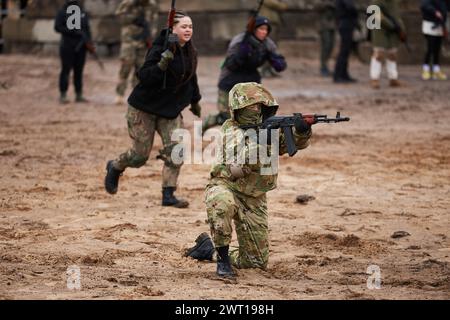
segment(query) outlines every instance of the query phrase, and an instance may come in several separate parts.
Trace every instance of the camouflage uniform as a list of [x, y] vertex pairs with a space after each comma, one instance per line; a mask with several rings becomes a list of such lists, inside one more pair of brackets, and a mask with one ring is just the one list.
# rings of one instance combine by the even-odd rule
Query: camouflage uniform
[[271, 23], [272, 30], [271, 33], [271, 37], [275, 42], [278, 41], [279, 35], [279, 31], [282, 24], [281, 12], [286, 11], [289, 6], [281, 1], [277, 0], [265, 0], [261, 9], [259, 15], [267, 17]]
[[326, 76], [331, 75], [328, 66], [328, 62], [331, 57], [335, 42], [336, 16], [335, 0], [322, 0], [317, 7], [318, 12], [320, 16], [319, 27], [320, 38], [321, 44], [321, 52], [320, 56], [321, 66], [321, 73]]
[[[116, 15], [120, 17], [121, 27], [121, 50], [120, 52], [121, 66], [119, 73], [119, 82], [116, 88], [116, 92], [118, 96], [124, 96], [127, 87], [127, 83], [130, 73], [134, 70], [133, 74], [135, 74], [139, 67], [143, 64], [148, 47], [148, 42], [152, 35], [152, 31], [154, 30], [158, 12], [159, 0], [123, 0], [120, 4], [116, 11]], [[134, 87], [138, 81], [137, 77], [133, 75], [132, 84]], [[147, 23], [150, 19], [152, 26]]]
[[159, 150], [159, 154], [157, 158], [163, 160], [164, 164], [162, 176], [162, 184], [163, 188], [168, 187], [176, 187], [179, 174], [182, 163], [178, 164], [173, 163], [171, 155], [173, 147], [178, 143], [171, 141], [171, 133], [175, 130], [183, 127], [181, 113], [176, 119], [169, 119], [141, 111], [129, 105], [126, 116], [129, 135], [133, 142], [133, 146], [126, 152], [120, 155], [113, 163], [114, 168], [121, 171], [126, 169], [127, 167], [138, 168], [144, 165], [148, 160], [153, 144], [155, 132], [157, 131], [161, 137], [163, 144], [163, 149]]
[[[239, 268], [266, 268], [269, 254], [268, 227], [268, 216], [266, 198], [266, 193], [276, 188], [277, 178], [276, 171], [271, 171], [271, 175], [261, 175], [261, 168], [271, 168], [267, 165], [263, 165], [258, 159], [256, 164], [243, 164], [242, 169], [245, 174], [242, 178], [236, 178], [232, 173], [230, 166], [226, 161], [225, 156], [227, 152], [237, 150], [236, 136], [243, 133], [243, 129], [239, 128], [239, 123], [235, 114], [236, 110], [260, 103], [265, 108], [274, 108], [274, 114], [279, 106], [271, 94], [258, 83], [241, 83], [234, 86], [230, 93], [230, 106], [231, 118], [224, 123], [221, 129], [223, 136], [223, 155], [212, 168], [210, 179], [205, 192], [205, 201], [212, 237], [216, 247], [228, 246], [231, 242], [232, 230], [232, 220], [234, 220], [239, 245], [239, 249], [231, 252], [230, 257], [232, 264]], [[306, 134], [300, 134], [294, 131], [295, 143], [300, 150], [306, 148], [311, 134], [310, 129]], [[245, 146], [241, 152], [250, 152], [262, 147], [268, 147], [267, 154], [270, 154], [270, 147], [261, 145], [254, 142], [246, 141]], [[284, 134], [280, 131], [279, 142], [279, 154], [281, 155], [287, 152]]]
[[[371, 31], [372, 35], [373, 54], [371, 60], [371, 65], [370, 76], [372, 80], [372, 84], [375, 88], [379, 88], [379, 81], [381, 76], [383, 63], [386, 62], [386, 66], [388, 77], [391, 81], [391, 86], [398, 86], [398, 72], [397, 67], [398, 47], [400, 43], [400, 32], [405, 32], [405, 27], [400, 15], [399, 5], [400, 1], [398, 0], [377, 0], [372, 4], [379, 6], [381, 9], [381, 29], [376, 29]], [[391, 21], [388, 17], [389, 16], [395, 20], [395, 22]], [[397, 26], [401, 30], [396, 30]]]

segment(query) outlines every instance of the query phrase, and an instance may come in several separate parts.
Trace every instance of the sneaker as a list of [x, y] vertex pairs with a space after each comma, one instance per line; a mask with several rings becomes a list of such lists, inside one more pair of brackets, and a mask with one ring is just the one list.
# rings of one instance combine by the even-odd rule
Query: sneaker
[[447, 75], [441, 71], [437, 71], [439, 72], [433, 72], [432, 78], [434, 79], [432, 80], [447, 80]]
[[423, 71], [422, 74], [422, 79], [426, 81], [431, 79], [431, 75], [430, 71]]

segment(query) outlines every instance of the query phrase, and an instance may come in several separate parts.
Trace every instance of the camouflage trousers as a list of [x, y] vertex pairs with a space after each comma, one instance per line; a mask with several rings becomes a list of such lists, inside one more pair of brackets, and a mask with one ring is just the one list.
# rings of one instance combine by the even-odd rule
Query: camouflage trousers
[[218, 94], [217, 108], [219, 112], [219, 113], [210, 115], [204, 120], [203, 127], [203, 131], [206, 131], [208, 129], [217, 125], [222, 125], [230, 116], [228, 101], [229, 96], [228, 92], [219, 89]]
[[132, 86], [137, 86], [138, 80], [135, 74], [143, 63], [144, 63], [147, 50], [146, 46], [142, 44], [136, 45], [134, 44], [122, 43], [121, 51], [120, 56], [121, 61], [121, 65], [119, 73], [119, 80], [118, 84], [116, 88], [116, 93], [121, 96], [124, 96], [127, 87], [128, 79], [131, 72], [132, 74]]
[[182, 164], [175, 164], [171, 158], [172, 150], [177, 143], [171, 141], [171, 136], [173, 131], [183, 126], [181, 114], [176, 119], [168, 119], [144, 112], [129, 106], [126, 116], [128, 127], [129, 136], [131, 137], [133, 145], [129, 150], [119, 156], [113, 163], [114, 167], [119, 170], [125, 170], [127, 167], [138, 168], [144, 165], [148, 160], [154, 141], [155, 132], [158, 132], [162, 140], [163, 145], [163, 149], [159, 150], [159, 154], [157, 158], [164, 161], [164, 165], [162, 173], [162, 187], [176, 187], [178, 178]]
[[210, 225], [212, 238], [216, 247], [226, 246], [230, 244], [232, 236], [232, 220], [234, 220], [238, 240], [239, 248], [230, 252], [230, 257], [232, 264], [238, 268], [259, 268], [266, 269], [269, 255], [268, 226], [268, 215], [267, 210], [266, 195], [255, 198], [236, 193], [231, 190], [223, 183], [212, 183], [207, 186], [205, 193], [205, 201], [207, 209], [208, 221]]

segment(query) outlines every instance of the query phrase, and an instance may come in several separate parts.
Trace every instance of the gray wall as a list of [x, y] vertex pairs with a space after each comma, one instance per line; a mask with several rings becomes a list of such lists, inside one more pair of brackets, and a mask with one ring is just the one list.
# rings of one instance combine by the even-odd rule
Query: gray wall
[[[193, 18], [195, 35], [194, 39], [200, 53], [205, 55], [222, 54], [225, 50], [228, 42], [235, 34], [244, 30], [247, 19], [247, 11], [255, 6], [257, 0], [178, 0], [177, 8], [188, 11]], [[65, 0], [34, 0], [27, 9], [25, 17], [20, 19], [12, 17], [3, 21], [3, 32], [6, 52], [40, 52], [56, 54], [60, 36], [53, 31], [53, 19], [56, 12]], [[319, 46], [317, 28], [318, 14], [312, 9], [321, 0], [285, 0], [289, 5], [289, 10], [283, 14], [284, 25], [281, 36], [280, 49], [284, 54], [316, 58]], [[91, 17], [91, 25], [94, 38], [102, 55], [117, 55], [120, 44], [120, 27], [114, 15], [115, 8], [121, 0], [85, 0], [84, 4]], [[409, 55], [402, 47], [400, 56], [403, 63], [421, 63], [424, 49], [424, 42], [421, 33], [421, 16], [418, 8], [420, 0], [402, 0], [403, 17], [406, 23], [413, 53]], [[159, 26], [164, 26], [170, 0], [161, 0]], [[364, 17], [364, 10], [370, 2], [369, 0], [357, 0], [362, 12], [361, 18]], [[368, 59], [370, 52], [370, 46], [366, 43], [361, 47], [364, 58]]]

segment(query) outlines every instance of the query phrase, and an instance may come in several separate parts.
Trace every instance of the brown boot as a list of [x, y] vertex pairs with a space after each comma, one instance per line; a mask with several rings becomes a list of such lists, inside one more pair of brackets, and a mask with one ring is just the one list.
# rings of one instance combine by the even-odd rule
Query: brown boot
[[395, 79], [391, 79], [389, 83], [390, 87], [400, 87], [402, 86], [399, 80]]
[[371, 87], [374, 89], [380, 89], [380, 81], [375, 79], [373, 80], [371, 80]]

